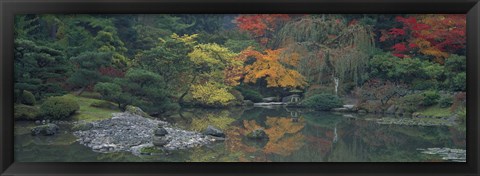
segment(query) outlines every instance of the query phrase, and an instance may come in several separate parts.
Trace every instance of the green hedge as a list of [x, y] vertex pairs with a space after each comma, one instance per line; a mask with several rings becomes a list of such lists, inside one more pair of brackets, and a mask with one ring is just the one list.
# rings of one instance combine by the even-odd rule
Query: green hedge
[[33, 106], [23, 105], [24, 104], [19, 104], [14, 106], [14, 119], [17, 120], [38, 120], [40, 116], [40, 111], [37, 107]]
[[323, 93], [325, 94], [312, 95], [314, 96], [309, 97], [303, 101], [303, 104], [308, 107], [323, 111], [329, 110], [333, 108], [338, 108], [343, 106], [343, 102], [342, 101], [338, 96], [331, 94]]
[[42, 104], [40, 108], [42, 115], [45, 119], [48, 119], [59, 120], [68, 118], [74, 114], [74, 113], [80, 109], [80, 108], [79, 104], [75, 101], [64, 97], [50, 97]]
[[244, 98], [244, 100], [251, 100], [251, 101], [256, 103], [258, 102], [262, 102], [263, 100], [263, 99], [262, 95], [258, 92], [254, 90], [249, 89], [237, 88], [238, 91], [240, 91]]

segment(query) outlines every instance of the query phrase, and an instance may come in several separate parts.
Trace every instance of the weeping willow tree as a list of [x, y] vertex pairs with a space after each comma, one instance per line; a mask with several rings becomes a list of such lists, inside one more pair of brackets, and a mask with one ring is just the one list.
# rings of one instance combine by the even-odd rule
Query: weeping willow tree
[[374, 35], [370, 26], [359, 24], [355, 22], [347, 22], [343, 17], [336, 15], [310, 15], [300, 17], [287, 23], [279, 32], [277, 41], [282, 47], [287, 48], [287, 53], [300, 53], [301, 58], [297, 68], [300, 73], [304, 75], [310, 86], [323, 85], [333, 85], [336, 94], [341, 83], [349, 82], [358, 85], [365, 79], [366, 70], [369, 59], [374, 49]]

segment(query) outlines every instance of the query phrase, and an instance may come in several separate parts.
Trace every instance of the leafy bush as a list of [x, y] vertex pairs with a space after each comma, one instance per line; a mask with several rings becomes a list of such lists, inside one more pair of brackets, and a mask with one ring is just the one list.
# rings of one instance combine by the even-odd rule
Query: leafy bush
[[239, 90], [243, 96], [245, 100], [251, 100], [251, 101], [256, 103], [258, 102], [262, 102], [263, 98], [261, 94], [258, 92], [254, 90], [249, 89], [245, 89], [239, 88], [236, 90]]
[[45, 119], [50, 119], [59, 120], [68, 118], [81, 108], [80, 107], [79, 105], [76, 101], [63, 97], [50, 97], [42, 104], [40, 108], [42, 115]]
[[398, 106], [406, 112], [408, 112], [412, 113], [416, 111], [423, 102], [424, 96], [421, 94], [409, 94], [411, 95], [407, 95], [399, 99], [398, 104]]
[[436, 80], [427, 80], [417, 79], [412, 82], [412, 87], [410, 87], [414, 90], [421, 90], [436, 89], [438, 86], [438, 84]]
[[451, 107], [453, 103], [453, 97], [451, 96], [442, 96], [439, 101], [439, 104], [441, 108], [444, 108]]
[[21, 103], [26, 105], [30, 105], [32, 106], [36, 104], [35, 96], [30, 92], [25, 90], [24, 90], [22, 94], [22, 99]]
[[36, 120], [38, 119], [40, 114], [40, 110], [37, 107], [25, 105], [20, 104], [14, 106], [14, 119], [17, 120]]
[[212, 107], [223, 107], [228, 105], [231, 101], [235, 100], [235, 98], [232, 94], [228, 92], [227, 88], [222, 87], [218, 85], [216, 85], [212, 83], [205, 83], [207, 84], [193, 85], [192, 86], [192, 97], [193, 99], [198, 105]]
[[327, 93], [330, 94], [334, 94], [335, 92], [334, 88], [333, 86], [317, 85], [313, 85], [309, 87], [305, 93], [305, 97], [310, 97], [319, 94]]
[[342, 101], [338, 96], [331, 94], [320, 94], [318, 95], [314, 95], [304, 100], [303, 103], [306, 106], [311, 108], [315, 108], [317, 110], [323, 110], [321, 111], [329, 110], [333, 108], [336, 108], [344, 106]]
[[439, 96], [438, 92], [434, 91], [425, 91], [423, 94], [424, 97], [422, 103], [423, 106], [430, 106], [438, 103], [439, 98], [440, 100], [440, 94]]

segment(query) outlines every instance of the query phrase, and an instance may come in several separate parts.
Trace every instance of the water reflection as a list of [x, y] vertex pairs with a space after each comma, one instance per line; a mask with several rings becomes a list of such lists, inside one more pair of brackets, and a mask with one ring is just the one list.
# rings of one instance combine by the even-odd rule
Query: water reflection
[[[316, 112], [304, 109], [287, 109], [280, 107], [270, 109], [261, 108], [244, 109], [240, 108], [225, 110], [186, 109], [177, 115], [167, 118], [172, 123], [179, 127], [191, 130], [201, 131], [209, 125], [217, 126], [225, 132], [228, 140], [193, 149], [171, 152], [161, 156], [134, 156], [128, 153], [121, 153], [105, 154], [95, 153], [76, 143], [69, 132], [61, 134], [54, 138], [50, 138], [48, 143], [35, 142], [38, 138], [31, 136], [27, 133], [21, 133], [31, 124], [17, 124], [15, 155], [17, 161], [113, 161], [117, 162], [128, 161], [148, 162], [149, 161], [186, 162], [220, 161], [233, 162], [239, 161], [244, 162], [415, 162], [450, 161], [442, 159], [442, 156], [423, 153], [417, 149], [438, 148], [465, 149], [465, 132], [456, 127], [438, 126], [416, 126], [379, 124], [367, 119], [383, 117], [370, 115], [362, 116], [355, 114], [348, 115], [325, 112]], [[266, 134], [265, 138], [249, 138], [249, 132], [261, 130]]]

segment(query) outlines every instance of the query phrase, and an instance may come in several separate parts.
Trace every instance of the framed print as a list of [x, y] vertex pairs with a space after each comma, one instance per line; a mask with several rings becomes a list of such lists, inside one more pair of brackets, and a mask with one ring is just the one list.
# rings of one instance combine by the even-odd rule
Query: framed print
[[101, 175], [105, 174], [150, 175], [262, 174], [329, 175], [411, 174], [422, 175], [478, 175], [478, 75], [479, 9], [477, 1], [345, 1], [241, 1], [233, 0], [129, 1], [27, 1], [2, 1], [1, 70], [1, 167], [4, 175]]

